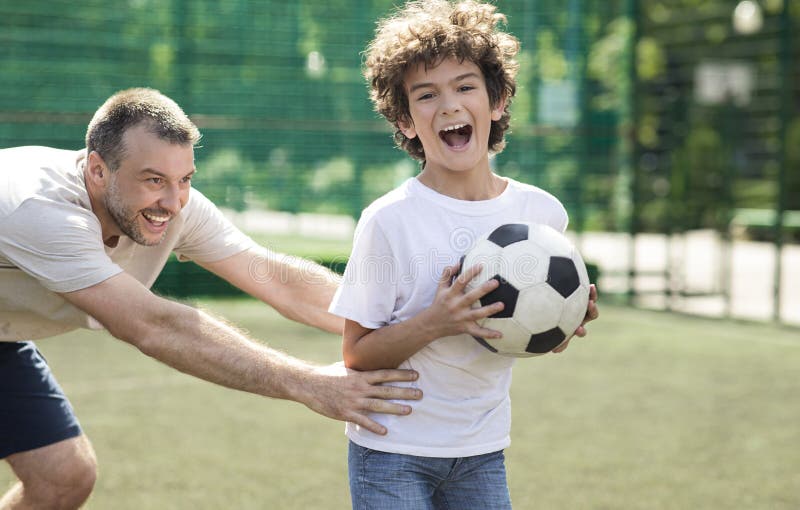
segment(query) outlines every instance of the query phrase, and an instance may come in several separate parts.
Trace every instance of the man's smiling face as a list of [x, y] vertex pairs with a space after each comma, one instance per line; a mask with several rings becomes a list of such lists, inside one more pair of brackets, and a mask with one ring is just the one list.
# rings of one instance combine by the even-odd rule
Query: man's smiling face
[[125, 156], [116, 170], [110, 173], [102, 202], [122, 234], [143, 245], [156, 245], [163, 240], [171, 219], [178, 214], [188, 200], [194, 168], [193, 146], [189, 144], [177, 144], [161, 139], [147, 130], [146, 125], [141, 124], [127, 130], [123, 137]]

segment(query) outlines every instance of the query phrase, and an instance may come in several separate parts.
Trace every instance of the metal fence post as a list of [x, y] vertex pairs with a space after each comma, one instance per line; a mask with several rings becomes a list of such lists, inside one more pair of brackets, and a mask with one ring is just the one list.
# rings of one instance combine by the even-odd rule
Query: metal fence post
[[790, 113], [794, 111], [791, 90], [791, 20], [789, 10], [789, 0], [783, 0], [780, 18], [779, 43], [779, 94], [781, 107], [779, 111], [779, 139], [778, 162], [777, 195], [776, 210], [774, 227], [775, 243], [775, 265], [773, 289], [774, 294], [773, 307], [773, 317], [775, 321], [781, 322], [781, 292], [784, 212], [787, 206], [787, 173], [787, 129]]

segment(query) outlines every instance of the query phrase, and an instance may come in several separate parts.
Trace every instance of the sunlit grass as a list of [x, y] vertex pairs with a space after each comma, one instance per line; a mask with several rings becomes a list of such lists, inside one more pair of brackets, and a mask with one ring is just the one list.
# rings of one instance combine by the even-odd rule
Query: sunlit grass
[[[520, 360], [514, 369], [512, 446], [506, 451], [512, 497], [516, 509], [728, 509], [792, 509], [800, 507], [800, 445], [797, 369], [800, 365], [800, 334], [797, 330], [630, 310], [606, 305], [587, 339], [576, 339], [564, 354]], [[342, 424], [316, 415], [299, 404], [265, 399], [220, 388], [173, 371], [102, 333], [74, 333], [39, 343], [73, 402], [97, 451], [101, 468], [96, 490], [88, 509], [217, 509], [221, 508], [332, 509], [349, 507], [346, 472], [346, 443]], [[244, 299], [207, 301], [203, 305], [249, 330], [255, 337], [298, 356], [324, 363], [339, 360], [339, 338], [288, 322], [260, 303]], [[11, 482], [11, 472], [0, 469], [0, 487]]]

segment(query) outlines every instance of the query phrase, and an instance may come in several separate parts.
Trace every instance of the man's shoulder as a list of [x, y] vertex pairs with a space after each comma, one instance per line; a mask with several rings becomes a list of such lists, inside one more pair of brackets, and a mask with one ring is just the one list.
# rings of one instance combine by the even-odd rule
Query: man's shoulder
[[0, 183], [8, 183], [4, 186], [0, 186], [0, 218], [10, 215], [22, 204], [32, 199], [51, 200], [57, 202], [63, 202], [86, 208], [89, 204], [84, 182], [78, 165], [82, 152], [37, 146], [24, 146], [0, 150]]
[[20, 146], [0, 149], [0, 172], [7, 173], [18, 173], [20, 168], [32, 167], [69, 166], [74, 167], [83, 150], [69, 150], [43, 146]]
[[[100, 226], [98, 219], [91, 210], [68, 201], [58, 201], [40, 197], [32, 197], [23, 202], [10, 214], [0, 218], [0, 222], [4, 234], [20, 241], [26, 240], [32, 243], [45, 243], [53, 247], [58, 246], [58, 240], [72, 240], [81, 238], [102, 249]], [[63, 248], [68, 250], [69, 242]]]

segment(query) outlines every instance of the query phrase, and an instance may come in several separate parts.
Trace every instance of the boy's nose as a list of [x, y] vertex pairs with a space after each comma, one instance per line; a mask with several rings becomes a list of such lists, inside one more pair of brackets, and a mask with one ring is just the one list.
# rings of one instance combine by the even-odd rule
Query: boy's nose
[[446, 96], [442, 102], [441, 113], [446, 114], [455, 113], [459, 112], [461, 108], [459, 103], [456, 98], [452, 97]]

